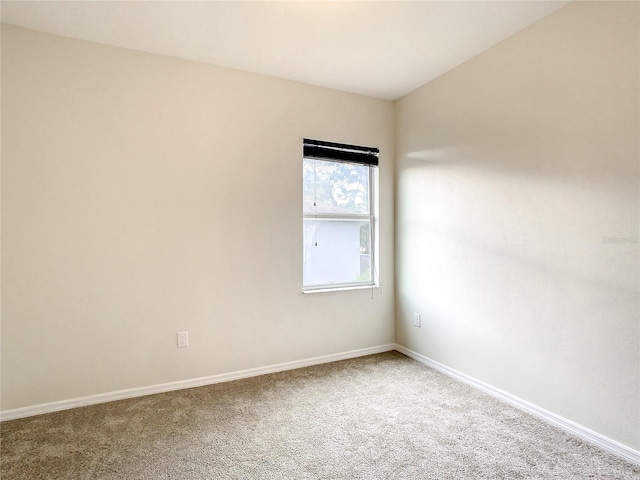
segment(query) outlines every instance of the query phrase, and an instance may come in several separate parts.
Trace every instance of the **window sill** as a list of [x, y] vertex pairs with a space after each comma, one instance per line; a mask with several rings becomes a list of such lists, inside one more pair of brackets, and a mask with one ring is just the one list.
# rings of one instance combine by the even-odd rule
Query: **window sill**
[[355, 290], [360, 290], [381, 289], [380, 285], [363, 285], [361, 286], [354, 286], [336, 287], [332, 287], [312, 289], [303, 289], [302, 292], [304, 294], [310, 294], [330, 292], [346, 291]]

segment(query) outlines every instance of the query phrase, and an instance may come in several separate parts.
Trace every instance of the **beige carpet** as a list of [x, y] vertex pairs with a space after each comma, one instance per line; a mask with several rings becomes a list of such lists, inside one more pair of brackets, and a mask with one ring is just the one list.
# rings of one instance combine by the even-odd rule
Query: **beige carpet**
[[396, 352], [356, 359], [227, 383], [116, 402], [6, 422], [1, 425], [1, 478], [6, 480], [35, 479], [361, 479], [640, 479], [640, 470], [491, 397], [455, 381]]

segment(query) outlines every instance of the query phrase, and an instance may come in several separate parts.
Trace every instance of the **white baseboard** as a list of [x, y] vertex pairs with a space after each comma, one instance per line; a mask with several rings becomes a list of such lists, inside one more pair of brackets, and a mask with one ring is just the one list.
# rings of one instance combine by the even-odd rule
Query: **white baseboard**
[[3, 411], [0, 412], [0, 421], [5, 421], [107, 402], [208, 385], [312, 366], [395, 350], [451, 377], [468, 384], [497, 398], [517, 408], [521, 409], [594, 445], [633, 464], [640, 465], [640, 452], [630, 448], [587, 428], [469, 376], [437, 362], [398, 344], [387, 344], [378, 346], [345, 352], [222, 374], [168, 383], [111, 392], [32, 406]]
[[511, 405], [535, 416], [576, 436], [594, 445], [607, 452], [617, 456], [629, 462], [640, 466], [640, 452], [624, 445], [578, 424], [544, 409], [524, 400], [453, 369], [400, 345], [396, 344], [395, 350], [408, 356], [448, 376], [470, 385]]
[[0, 421], [5, 421], [48, 413], [113, 401], [190, 388], [208, 385], [301, 368], [374, 354], [395, 350], [396, 344], [388, 344], [378, 346], [283, 363], [228, 373], [162, 384], [117, 391], [43, 404], [8, 410], [0, 412]]

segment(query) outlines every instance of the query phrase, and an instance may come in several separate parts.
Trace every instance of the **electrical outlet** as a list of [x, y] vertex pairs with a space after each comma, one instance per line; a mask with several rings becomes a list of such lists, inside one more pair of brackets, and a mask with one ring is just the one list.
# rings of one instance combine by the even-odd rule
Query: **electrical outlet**
[[413, 323], [415, 327], [421, 327], [421, 314], [417, 313], [414, 313], [413, 316]]
[[177, 335], [177, 344], [178, 348], [188, 347], [189, 345], [188, 331], [184, 331], [182, 332], [178, 332]]

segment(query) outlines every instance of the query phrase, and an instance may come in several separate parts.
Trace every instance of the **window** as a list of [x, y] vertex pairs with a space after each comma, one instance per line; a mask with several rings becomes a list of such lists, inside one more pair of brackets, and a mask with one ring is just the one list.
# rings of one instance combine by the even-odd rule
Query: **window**
[[374, 148], [340, 144], [305, 139], [303, 151], [303, 214], [304, 234], [303, 287], [305, 291], [362, 286], [373, 286], [376, 282], [376, 260], [375, 256], [376, 238], [376, 224], [375, 219], [378, 149]]

